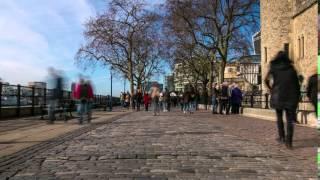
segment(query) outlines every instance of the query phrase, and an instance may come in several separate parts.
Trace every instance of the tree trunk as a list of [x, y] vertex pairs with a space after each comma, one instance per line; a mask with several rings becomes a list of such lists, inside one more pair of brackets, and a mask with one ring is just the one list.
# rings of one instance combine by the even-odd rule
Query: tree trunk
[[137, 90], [140, 89], [142, 93], [143, 88], [142, 90], [142, 80], [141, 79], [137, 79]]
[[133, 72], [132, 61], [131, 58], [128, 62], [129, 68], [129, 74], [130, 88], [130, 92], [131, 96], [130, 101], [130, 105], [132, 108], [133, 102], [133, 97], [132, 99], [134, 92], [134, 81]]
[[226, 63], [226, 61], [224, 60], [221, 61], [220, 69], [219, 72], [220, 70], [219, 77], [219, 82], [220, 84], [224, 82], [224, 74]]
[[204, 100], [205, 110], [207, 110], [208, 100], [208, 94], [207, 85], [209, 81], [207, 80], [206, 80], [202, 82], [202, 96]]
[[213, 82], [214, 76], [213, 78], [214, 73], [213, 75], [214, 69], [214, 63], [215, 62], [211, 61], [211, 68], [210, 83], [210, 97], [212, 95], [213, 87], [212, 88], [213, 84]]

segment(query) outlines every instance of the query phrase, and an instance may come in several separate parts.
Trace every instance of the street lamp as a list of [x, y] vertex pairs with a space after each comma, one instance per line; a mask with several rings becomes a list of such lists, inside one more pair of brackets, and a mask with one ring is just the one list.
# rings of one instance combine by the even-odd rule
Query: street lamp
[[109, 87], [111, 87], [110, 94], [110, 101], [109, 99], [110, 107], [110, 111], [112, 111], [113, 100], [112, 102], [113, 98], [112, 97], [112, 72], [113, 68], [111, 65], [110, 72], [110, 77], [111, 81], [109, 82], [111, 82], [111, 86]]

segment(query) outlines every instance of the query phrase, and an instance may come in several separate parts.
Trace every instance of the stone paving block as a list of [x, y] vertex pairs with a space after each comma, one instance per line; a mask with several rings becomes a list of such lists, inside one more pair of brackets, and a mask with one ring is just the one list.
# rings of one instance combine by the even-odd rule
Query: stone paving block
[[[192, 179], [260, 179], [303, 179], [316, 177], [316, 167], [311, 160], [305, 153], [312, 152], [311, 148], [306, 150], [296, 149], [293, 154], [275, 144], [274, 139], [270, 142], [264, 138], [270, 136], [270, 132], [275, 132], [275, 124], [269, 124], [265, 122], [258, 122], [237, 116], [230, 116], [212, 115], [208, 113], [196, 113], [191, 116], [180, 116], [178, 111], [167, 113], [162, 116], [152, 117], [146, 112], [138, 112], [120, 119], [113, 123], [104, 125], [53, 148], [37, 155], [25, 162], [26, 168], [19, 174], [32, 173], [46, 177], [81, 179], [179, 179], [187, 180]], [[306, 129], [297, 128], [298, 133], [303, 133], [310, 138], [312, 133]], [[19, 178], [18, 174], [14, 177]]]

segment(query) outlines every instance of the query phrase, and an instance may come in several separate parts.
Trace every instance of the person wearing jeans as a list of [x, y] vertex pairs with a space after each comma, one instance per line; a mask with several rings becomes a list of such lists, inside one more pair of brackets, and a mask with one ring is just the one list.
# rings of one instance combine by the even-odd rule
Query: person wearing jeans
[[217, 100], [218, 96], [218, 92], [217, 83], [214, 83], [212, 89], [212, 100], [211, 98], [212, 104], [212, 114], [216, 114], [217, 112], [217, 108], [218, 104]]
[[159, 98], [160, 96], [160, 91], [158, 87], [158, 84], [156, 83], [154, 83], [151, 88], [150, 91], [152, 92], [150, 92], [152, 100], [153, 109], [154, 115], [155, 117], [157, 114], [157, 112], [160, 116]]

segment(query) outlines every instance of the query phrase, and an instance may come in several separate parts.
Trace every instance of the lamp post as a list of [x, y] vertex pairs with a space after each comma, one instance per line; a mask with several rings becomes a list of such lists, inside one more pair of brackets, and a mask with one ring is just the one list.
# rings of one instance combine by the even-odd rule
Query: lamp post
[[110, 94], [110, 101], [109, 99], [110, 107], [110, 111], [112, 111], [112, 107], [113, 103], [112, 98], [113, 100], [112, 95], [112, 73], [113, 67], [111, 67], [110, 70], [110, 76], [111, 82], [110, 80], [111, 84], [110, 89], [111, 87]]

